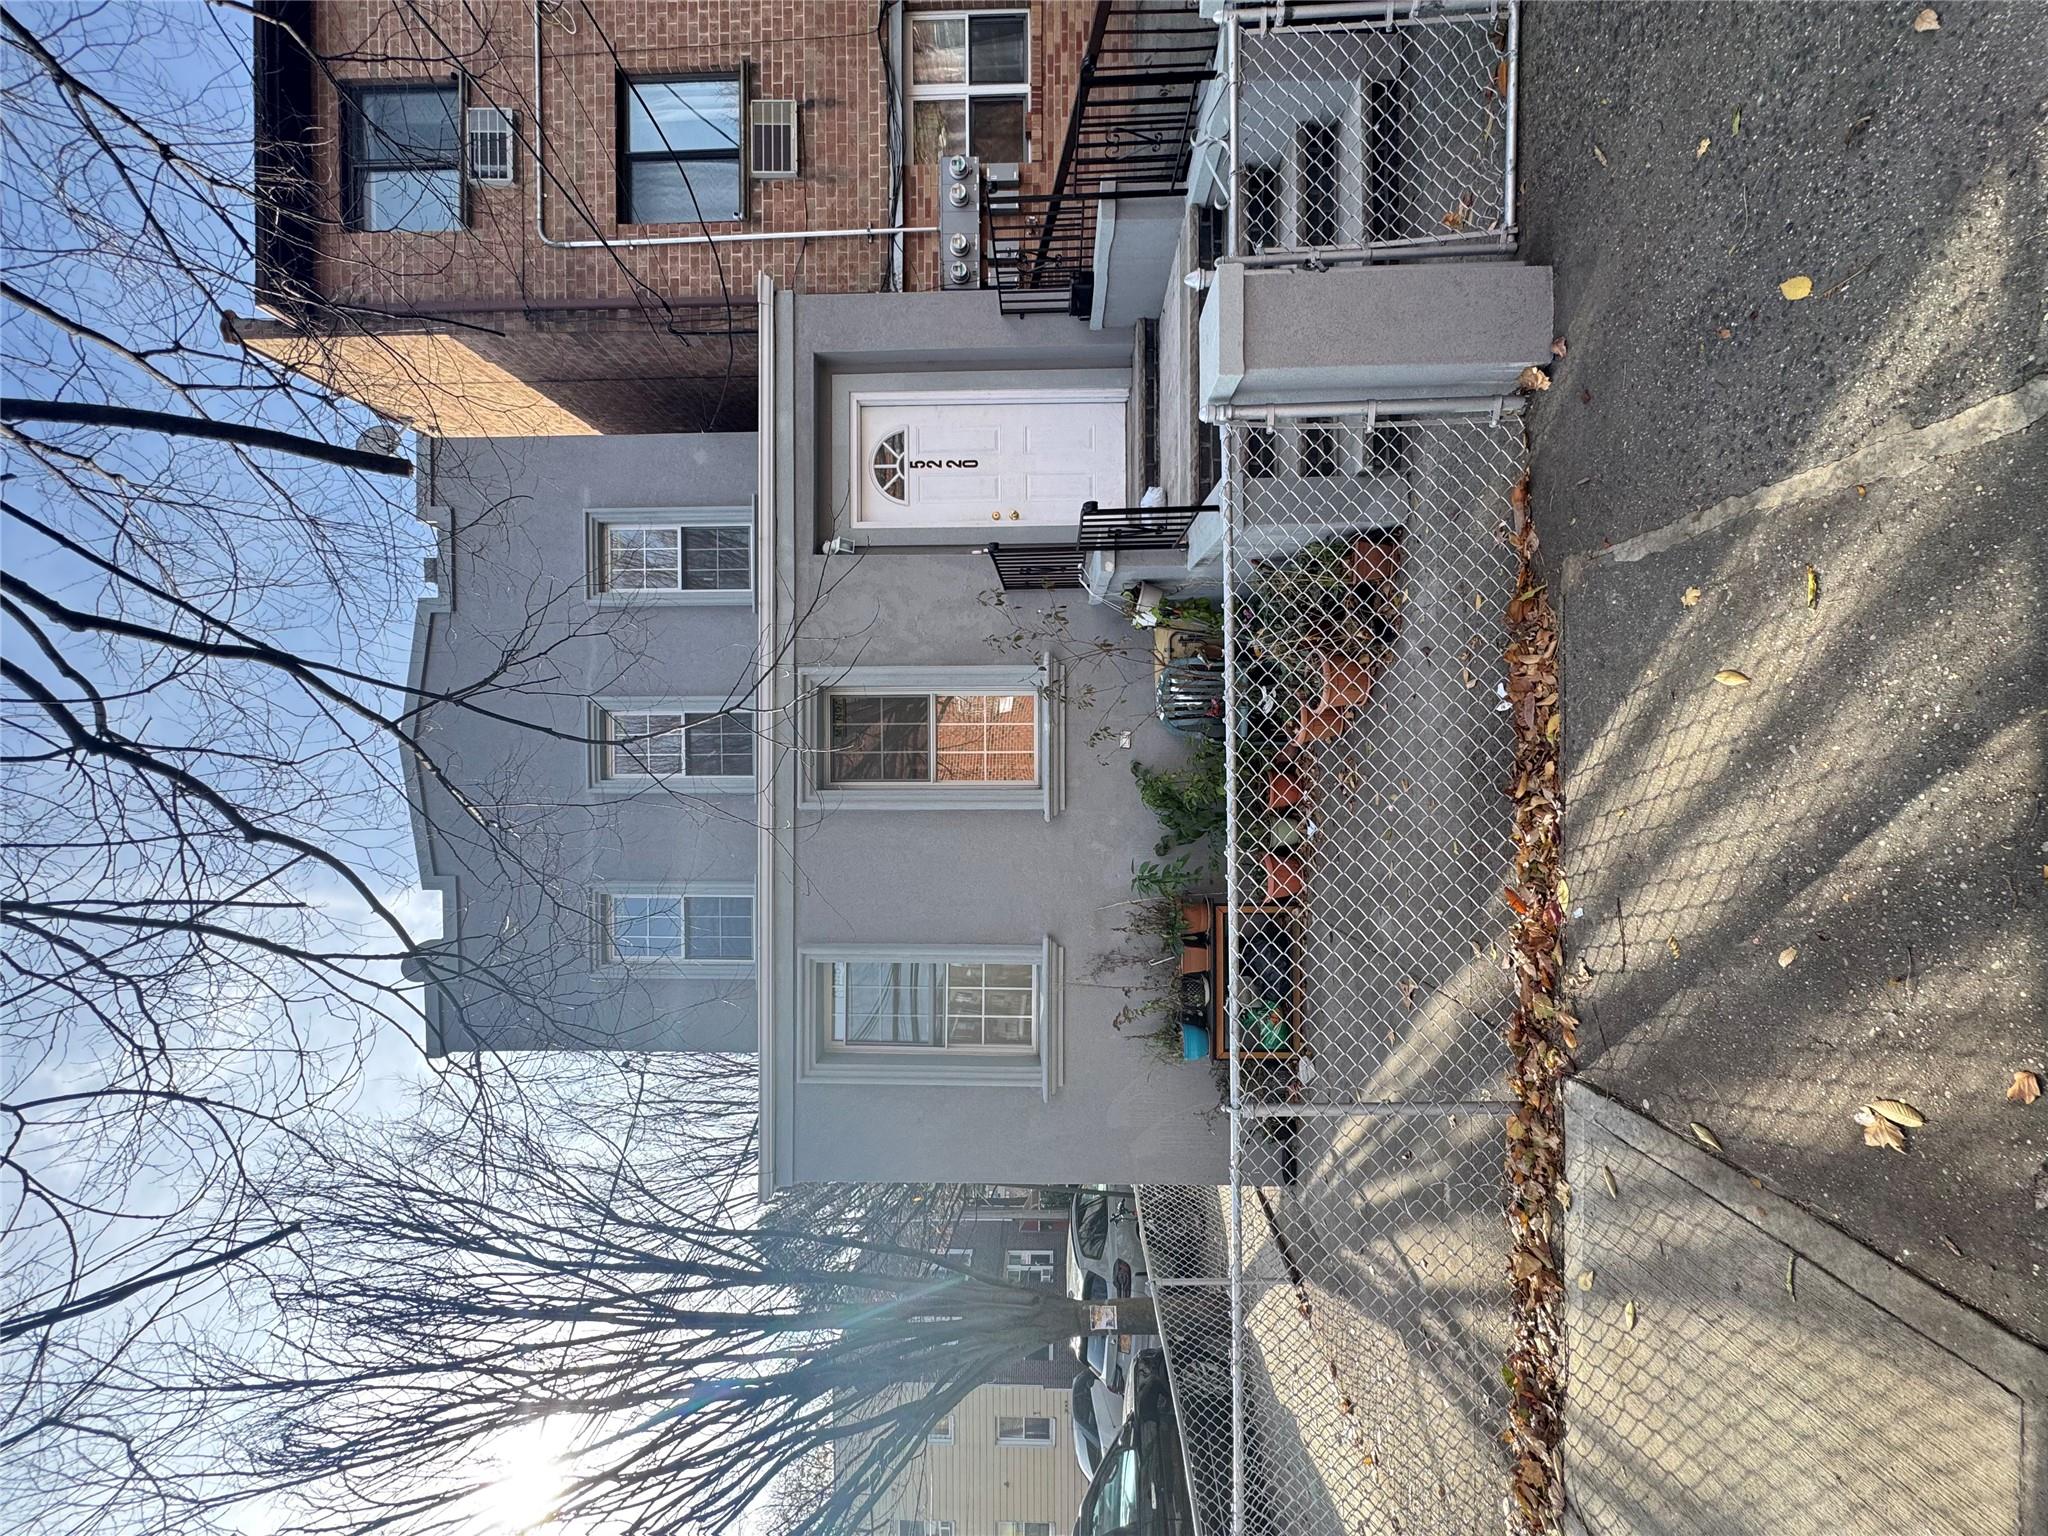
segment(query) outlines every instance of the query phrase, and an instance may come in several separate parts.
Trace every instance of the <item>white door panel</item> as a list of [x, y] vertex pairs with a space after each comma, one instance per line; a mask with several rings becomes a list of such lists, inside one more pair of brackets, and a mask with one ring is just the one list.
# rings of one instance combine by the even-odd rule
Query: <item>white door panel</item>
[[1111, 507], [1127, 503], [1124, 432], [1126, 395], [1120, 391], [1050, 389], [996, 392], [976, 391], [854, 395], [854, 521], [868, 527], [959, 527], [996, 536], [1011, 525], [1072, 527], [1087, 500]]

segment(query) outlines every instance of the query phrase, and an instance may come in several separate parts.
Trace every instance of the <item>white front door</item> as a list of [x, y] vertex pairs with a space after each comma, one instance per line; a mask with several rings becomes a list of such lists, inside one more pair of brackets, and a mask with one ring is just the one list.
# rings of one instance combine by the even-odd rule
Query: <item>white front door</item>
[[1082, 503], [1092, 500], [1104, 506], [1125, 506], [1125, 391], [1046, 389], [1040, 390], [854, 394], [853, 399], [853, 516], [857, 527], [969, 527], [999, 540], [1004, 530], [1028, 525], [1070, 527], [1077, 523]]

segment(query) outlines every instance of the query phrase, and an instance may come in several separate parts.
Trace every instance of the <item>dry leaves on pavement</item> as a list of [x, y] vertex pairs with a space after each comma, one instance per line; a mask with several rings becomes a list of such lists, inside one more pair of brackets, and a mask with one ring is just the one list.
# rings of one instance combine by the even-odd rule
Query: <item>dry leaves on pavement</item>
[[1938, 14], [1934, 7], [1927, 7], [1922, 9], [1915, 15], [1910, 28], [1917, 33], [1939, 31], [1941, 24]]
[[1735, 688], [1748, 685], [1751, 680], [1748, 675], [1736, 669], [1729, 668], [1718, 670], [1714, 675], [1714, 681], [1725, 687]]
[[1688, 587], [1681, 596], [1680, 600], [1682, 605], [1689, 608], [1697, 606], [1703, 595], [1700, 588], [1695, 587]]
[[1798, 301], [1806, 299], [1813, 293], [1814, 287], [1813, 279], [1807, 275], [1802, 274], [1793, 276], [1780, 283], [1779, 290], [1786, 301]]
[[1515, 876], [1504, 896], [1514, 916], [1509, 961], [1517, 996], [1506, 1034], [1514, 1065], [1509, 1087], [1517, 1103], [1506, 1144], [1510, 1232], [1509, 1276], [1515, 1305], [1514, 1329], [1505, 1374], [1510, 1393], [1508, 1439], [1517, 1469], [1511, 1487], [1516, 1525], [1531, 1536], [1555, 1531], [1565, 1503], [1557, 1450], [1563, 1434], [1562, 1282], [1556, 1225], [1563, 1202], [1563, 1117], [1561, 1091], [1577, 1041], [1578, 1020], [1559, 1000], [1564, 912], [1560, 850], [1563, 789], [1559, 758], [1561, 727], [1557, 618], [1538, 568], [1539, 539], [1530, 516], [1529, 482], [1526, 474], [1511, 495], [1511, 542], [1520, 563], [1517, 593], [1508, 605], [1507, 686], [1516, 739], [1510, 788], [1515, 826]]
[[2021, 1069], [2013, 1072], [2011, 1082], [2006, 1092], [2007, 1101], [2030, 1106], [2040, 1098], [2042, 1090], [2039, 1076], [2033, 1071]]

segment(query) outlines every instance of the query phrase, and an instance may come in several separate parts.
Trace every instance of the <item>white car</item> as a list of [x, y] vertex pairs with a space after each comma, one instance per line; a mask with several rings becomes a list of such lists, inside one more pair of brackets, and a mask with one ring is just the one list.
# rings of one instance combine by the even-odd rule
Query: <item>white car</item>
[[[1149, 1276], [1145, 1272], [1134, 1201], [1128, 1190], [1086, 1189], [1074, 1195], [1069, 1231], [1068, 1294], [1086, 1302], [1152, 1294]], [[1122, 1394], [1132, 1361], [1138, 1352], [1160, 1345], [1156, 1335], [1148, 1334], [1091, 1335], [1071, 1341], [1076, 1356], [1110, 1392]]]

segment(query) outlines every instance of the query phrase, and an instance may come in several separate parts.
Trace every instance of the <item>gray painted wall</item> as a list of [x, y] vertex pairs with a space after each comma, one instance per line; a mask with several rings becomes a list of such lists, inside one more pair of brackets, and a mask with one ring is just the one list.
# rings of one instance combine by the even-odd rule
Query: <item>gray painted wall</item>
[[754, 673], [751, 605], [680, 607], [592, 599], [586, 586], [592, 509], [736, 508], [751, 521], [756, 439], [748, 434], [456, 440], [437, 442], [421, 501], [452, 530], [444, 541], [442, 601], [424, 605], [414, 661], [429, 689], [455, 690], [494, 673], [510, 652], [526, 660], [477, 703], [505, 720], [444, 705], [431, 711], [423, 738], [430, 756], [498, 831], [486, 832], [428, 775], [421, 783], [420, 860], [428, 885], [443, 892], [446, 926], [477, 973], [440, 1008], [438, 1049], [593, 1045], [752, 1051], [757, 1037], [751, 979], [610, 973], [595, 967], [591, 894], [605, 884], [753, 883], [754, 803], [750, 793], [694, 794], [592, 788], [588, 735], [590, 702], [599, 696], [744, 698]]
[[[961, 540], [947, 549], [866, 546], [855, 556], [818, 554], [845, 503], [844, 398], [851, 377], [915, 371], [919, 388], [969, 385], [993, 370], [1009, 381], [1127, 380], [1133, 335], [1060, 318], [1003, 319], [991, 293], [848, 296], [778, 295], [764, 419], [777, 423], [771, 520], [782, 532], [776, 577], [786, 598], [774, 617], [793, 664], [776, 669], [776, 703], [793, 699], [800, 669], [852, 665], [985, 665], [1052, 654], [1065, 665], [1065, 730], [1064, 808], [1049, 821], [1041, 811], [809, 810], [799, 803], [791, 752], [803, 750], [793, 719], [777, 708], [781, 770], [770, 789], [776, 824], [772, 1051], [764, 1065], [774, 1181], [899, 1178], [1045, 1182], [1209, 1181], [1223, 1177], [1225, 1144], [1208, 1067], [1168, 1061], [1111, 1027], [1133, 972], [1112, 962], [1129, 938], [1115, 931], [1135, 863], [1152, 856], [1158, 828], [1137, 797], [1130, 761], [1170, 762], [1182, 748], [1152, 720], [1149, 640], [1077, 592], [1001, 595], [975, 529], [934, 531], [924, 541]], [[797, 952], [815, 944], [1036, 944], [1048, 936], [1065, 949], [1063, 1082], [1047, 1101], [1037, 1088], [822, 1083], [798, 1080]]]

